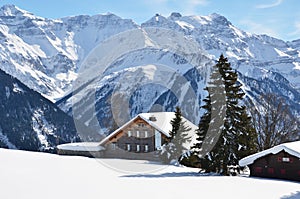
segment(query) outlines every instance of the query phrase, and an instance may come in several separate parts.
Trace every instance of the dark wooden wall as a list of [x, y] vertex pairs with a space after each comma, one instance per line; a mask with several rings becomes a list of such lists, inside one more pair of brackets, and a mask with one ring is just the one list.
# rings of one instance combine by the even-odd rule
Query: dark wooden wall
[[260, 158], [256, 160], [253, 164], [249, 165], [250, 169], [250, 175], [253, 176], [260, 177], [275, 178], [293, 180], [300, 181], [300, 161], [298, 157], [293, 156], [289, 154], [284, 151], [279, 152], [281, 153], [275, 154], [270, 154]]

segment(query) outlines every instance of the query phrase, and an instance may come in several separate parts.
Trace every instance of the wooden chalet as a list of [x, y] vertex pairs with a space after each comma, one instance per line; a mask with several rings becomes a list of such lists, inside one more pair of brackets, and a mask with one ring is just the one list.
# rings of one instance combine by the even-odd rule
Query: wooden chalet
[[[170, 135], [169, 133], [172, 129], [171, 121], [175, 116], [175, 112], [155, 112], [151, 113], [143, 113], [139, 114], [116, 130], [106, 137], [101, 141], [97, 143], [74, 143], [59, 145], [58, 147], [58, 154], [65, 155], [77, 155], [101, 158], [113, 158], [136, 159], [159, 161], [158, 152], [164, 143], [166, 143]], [[186, 126], [192, 129], [188, 132], [192, 139], [191, 143], [186, 143], [186, 148], [190, 148], [190, 145], [195, 141], [196, 137], [195, 132], [198, 127], [183, 117]]]
[[[158, 160], [158, 156], [157, 151], [160, 150], [162, 145], [167, 142], [170, 132], [172, 128], [171, 121], [175, 116], [174, 112], [157, 112], [153, 113], [142, 113], [138, 115], [112, 133], [100, 142], [101, 146], [105, 147], [104, 157], [113, 158], [140, 159], [154, 160]], [[183, 117], [185, 124], [191, 128], [189, 134], [193, 137], [197, 128], [197, 126], [193, 124], [189, 121]], [[191, 143], [186, 143], [187, 146]]]
[[250, 176], [262, 177], [271, 178], [285, 179], [290, 180], [300, 181], [300, 140], [295, 142], [285, 143], [249, 156], [244, 158], [238, 162], [240, 166], [248, 166], [250, 169]]

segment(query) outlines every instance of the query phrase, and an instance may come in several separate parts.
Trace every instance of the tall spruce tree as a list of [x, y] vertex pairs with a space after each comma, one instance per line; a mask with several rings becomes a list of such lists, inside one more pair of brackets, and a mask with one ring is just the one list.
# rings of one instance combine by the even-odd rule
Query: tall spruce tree
[[227, 146], [225, 153], [227, 157], [224, 161], [227, 165], [231, 164], [236, 165], [240, 159], [255, 152], [255, 130], [251, 121], [251, 117], [248, 116], [245, 105], [242, 105], [242, 101], [245, 95], [240, 82], [238, 82], [238, 76], [237, 72], [232, 69], [228, 59], [221, 55], [219, 59], [217, 64], [219, 71], [222, 76], [224, 80], [225, 89], [226, 93], [226, 117], [223, 132]]
[[176, 107], [175, 116], [171, 121], [172, 129], [170, 132], [170, 137], [168, 141], [163, 147], [162, 154], [162, 158], [165, 163], [170, 163], [175, 165], [179, 164], [182, 159], [184, 153], [189, 149], [185, 147], [186, 143], [187, 143], [191, 141], [190, 137], [191, 138], [188, 134], [188, 133], [191, 129], [192, 128], [186, 126], [185, 121], [183, 121], [181, 111], [179, 107]]
[[[214, 66], [207, 89], [210, 92], [207, 100], [203, 101], [207, 104], [203, 107], [210, 107], [205, 114], [200, 118], [199, 129], [204, 132], [198, 133], [198, 143], [193, 147], [197, 149], [204, 163], [202, 166], [208, 172], [216, 172], [224, 174], [227, 174], [227, 165], [238, 165], [238, 160], [250, 154], [255, 152], [255, 131], [252, 125], [251, 120], [246, 111], [246, 107], [240, 103], [245, 94], [241, 88], [241, 85], [238, 81], [238, 73], [232, 69], [227, 59], [222, 55], [221, 55], [216, 65]], [[207, 150], [209, 143], [214, 143], [214, 148]], [[219, 116], [212, 112], [216, 110], [220, 111]], [[212, 117], [209, 123], [208, 121], [208, 115]], [[206, 134], [206, 138], [203, 140], [202, 136]], [[225, 91], [225, 93], [222, 93], [222, 86]], [[223, 119], [223, 125], [219, 122]], [[202, 146], [206, 143], [208, 143], [206, 146]], [[199, 148], [201, 144], [201, 150]]]
[[199, 156], [200, 160], [201, 168], [209, 172], [218, 172], [220, 163], [217, 161], [222, 159], [222, 153], [211, 152], [216, 144], [217, 144], [221, 152], [223, 146], [221, 143], [222, 137], [221, 135], [224, 122], [225, 115], [226, 101], [224, 81], [222, 77], [219, 72], [219, 68], [215, 64], [212, 68], [212, 70], [208, 84], [208, 86], [204, 89], [208, 92], [208, 96], [203, 100], [205, 104], [201, 107], [206, 111], [200, 119], [199, 127], [196, 133], [198, 137], [197, 136], [197, 141], [192, 148], [195, 153]]
[[171, 135], [170, 139], [172, 140], [174, 138], [178, 131], [180, 127], [180, 125], [182, 121], [182, 114], [180, 109], [181, 108], [177, 106], [175, 109], [175, 117], [171, 120], [172, 130], [170, 132], [170, 137]]
[[[196, 131], [197, 139], [196, 137], [196, 142], [191, 148], [192, 153], [186, 158], [184, 160], [184, 164], [187, 166], [196, 167], [200, 167], [207, 170], [209, 161], [207, 159], [206, 153], [204, 148], [202, 147], [205, 146], [204, 141], [207, 135], [208, 130], [209, 128], [209, 124], [211, 120], [211, 98], [209, 93], [208, 92], [208, 96], [204, 99], [203, 100], [205, 104], [200, 107], [204, 109], [204, 113], [201, 117], [198, 125], [198, 129]], [[208, 90], [207, 86], [204, 90], [208, 91]]]
[[[203, 143], [206, 136], [207, 132], [209, 128], [209, 124], [211, 120], [211, 98], [209, 93], [208, 92], [208, 96], [203, 100], [205, 104], [202, 106], [201, 106], [205, 111], [203, 115], [201, 117], [198, 125], [198, 129], [196, 131], [197, 138], [196, 139], [197, 142], [190, 148], [195, 151], [194, 152], [198, 154], [201, 152]], [[205, 90], [209, 91], [208, 90], [207, 86], [204, 90]]]

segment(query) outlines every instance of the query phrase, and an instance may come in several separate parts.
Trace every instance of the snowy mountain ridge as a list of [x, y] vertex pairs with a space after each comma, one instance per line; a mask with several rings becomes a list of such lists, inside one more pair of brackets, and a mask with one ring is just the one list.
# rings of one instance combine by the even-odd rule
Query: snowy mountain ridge
[[68, 17], [56, 20], [41, 18], [20, 9], [13, 5], [5, 5], [0, 10], [0, 37], [1, 43], [0, 50], [1, 68], [8, 73], [18, 78], [28, 86], [33, 89], [41, 93], [49, 99], [53, 101], [64, 96], [65, 92], [71, 89], [71, 83], [76, 79], [78, 67], [80, 63], [93, 47], [104, 39], [110, 36], [128, 29], [138, 27], [135, 23], [130, 20], [124, 20], [112, 14], [89, 16], [83, 16]]
[[20, 149], [34, 151], [43, 151], [54, 152], [57, 144], [67, 142], [78, 141], [79, 139], [74, 123], [73, 118], [62, 111], [54, 104], [42, 96], [37, 92], [27, 87], [17, 79], [0, 70], [0, 95], [1, 99], [0, 106], [0, 148]]
[[[86, 114], [94, 108], [94, 114], [103, 126], [112, 126], [111, 119], [114, 113], [111, 107], [113, 96], [117, 91], [126, 91], [129, 110], [126, 114], [132, 117], [139, 113], [157, 109], [159, 110], [172, 111], [175, 106], [187, 101], [188, 103], [182, 108], [187, 118], [196, 123], [199, 118], [199, 107], [203, 98], [206, 94], [203, 90], [206, 84], [211, 64], [223, 53], [227, 57], [232, 66], [239, 72], [241, 81], [249, 99], [258, 101], [258, 96], [264, 92], [271, 92], [283, 97], [293, 108], [296, 114], [300, 115], [300, 40], [286, 42], [266, 35], [256, 35], [240, 30], [224, 17], [216, 13], [206, 16], [183, 16], [179, 13], [173, 13], [168, 17], [156, 15], [146, 22], [139, 25], [129, 19], [123, 19], [113, 14], [108, 14], [91, 16], [83, 15], [54, 19], [48, 19], [36, 16], [13, 5], [5, 5], [0, 10], [0, 68], [20, 80], [29, 87], [39, 92], [52, 101], [58, 103], [61, 108], [72, 115], [72, 106], [75, 102], [81, 111], [76, 117], [83, 119], [85, 123], [93, 126], [93, 119]], [[122, 54], [114, 60], [104, 72], [104, 76], [89, 79], [91, 82], [87, 88], [72, 93], [72, 87], [80, 74], [81, 67], [85, 60], [98, 45], [125, 31], [139, 31], [139, 39], [135, 38], [136, 45], [144, 44], [144, 48]], [[170, 50], [166, 42], [171, 39], [177, 44], [179, 49], [185, 49], [182, 41], [178, 40], [174, 34], [156, 35], [155, 28], [173, 31], [187, 39], [193, 40], [195, 45], [199, 46], [197, 64], [191, 64], [188, 57], [179, 52]], [[179, 71], [172, 77], [167, 77], [165, 82], [160, 81], [149, 83], [155, 74], [167, 73], [166, 65], [170, 70]], [[95, 101], [95, 108], [85, 104], [89, 97]], [[108, 54], [120, 49], [116, 48], [106, 49]], [[174, 84], [181, 77], [185, 77], [178, 85]], [[192, 101], [185, 96], [194, 96]], [[128, 81], [124, 81], [124, 77], [129, 77]], [[107, 55], [104, 51], [101, 55]], [[200, 67], [202, 72], [198, 73]], [[80, 84], [75, 87], [80, 88]]]

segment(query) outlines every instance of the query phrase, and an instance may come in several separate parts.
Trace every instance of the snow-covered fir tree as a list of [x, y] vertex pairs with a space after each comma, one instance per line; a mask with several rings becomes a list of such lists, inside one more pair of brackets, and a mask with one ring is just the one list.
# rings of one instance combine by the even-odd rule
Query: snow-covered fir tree
[[[208, 96], [203, 100], [206, 103], [200, 108], [204, 109], [204, 114], [201, 116], [200, 121], [198, 125], [198, 129], [196, 131], [197, 138], [196, 139], [197, 142], [191, 147], [191, 152], [188, 156], [184, 158], [183, 163], [184, 161], [184, 165], [194, 167], [199, 167], [199, 163], [201, 167], [208, 167], [203, 165], [208, 165], [208, 161], [206, 160], [207, 156], [205, 156], [205, 149], [201, 146], [205, 146], [204, 141], [207, 135], [208, 130], [209, 128], [209, 124], [211, 120], [211, 98], [209, 92], [208, 92]], [[207, 86], [204, 90], [209, 91]]]
[[245, 95], [244, 91], [241, 89], [242, 85], [238, 82], [238, 76], [237, 72], [232, 69], [228, 59], [221, 55], [217, 64], [219, 71], [222, 76], [224, 80], [225, 89], [226, 93], [226, 119], [225, 119], [223, 132], [225, 136], [226, 135], [224, 140], [228, 147], [225, 153], [227, 156], [223, 163], [237, 165], [239, 160], [244, 157], [253, 153], [256, 152], [255, 141], [256, 132], [251, 121], [251, 117], [247, 113], [246, 106], [241, 103]]
[[[197, 142], [190, 148], [193, 149], [194, 149], [196, 153], [200, 153], [202, 146], [208, 130], [209, 128], [209, 124], [211, 120], [211, 98], [209, 92], [208, 95], [203, 101], [206, 103], [200, 108], [203, 108], [205, 111], [203, 115], [201, 116], [200, 121], [198, 125], [198, 129], [196, 131], [197, 139], [196, 137]], [[204, 89], [208, 91], [208, 88], [207, 87]]]
[[175, 116], [171, 121], [172, 129], [170, 132], [170, 137], [167, 143], [163, 145], [161, 155], [163, 162], [170, 164], [178, 165], [183, 158], [185, 153], [189, 150], [185, 147], [184, 144], [190, 142], [192, 138], [188, 135], [188, 131], [192, 130], [190, 129], [192, 128], [188, 127], [182, 119], [182, 116], [181, 111], [179, 107], [176, 107]]
[[197, 143], [192, 147], [201, 159], [201, 167], [208, 172], [215, 172], [223, 174], [227, 174], [227, 165], [238, 165], [238, 160], [250, 154], [255, 152], [255, 131], [252, 125], [251, 120], [246, 111], [246, 107], [240, 103], [245, 94], [241, 89], [241, 85], [238, 81], [238, 74], [231, 67], [227, 59], [222, 54], [213, 69], [207, 89], [209, 93], [208, 97], [204, 100], [205, 104], [203, 107], [206, 111], [200, 120], [199, 127], [197, 134], [198, 136]]

